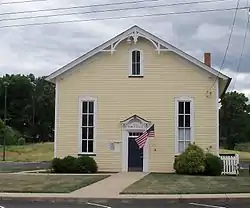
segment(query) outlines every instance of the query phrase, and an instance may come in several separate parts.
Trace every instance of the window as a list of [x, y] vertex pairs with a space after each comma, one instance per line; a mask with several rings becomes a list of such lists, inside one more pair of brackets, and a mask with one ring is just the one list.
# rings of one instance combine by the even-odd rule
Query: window
[[143, 134], [140, 132], [129, 132], [129, 137], [132, 138], [136, 138], [140, 136], [141, 135]]
[[193, 138], [192, 137], [192, 101], [190, 100], [178, 100], [177, 103], [177, 145], [176, 149], [177, 153], [182, 153], [188, 146], [191, 142]]
[[81, 153], [94, 153], [94, 149], [95, 131], [95, 100], [82, 100], [81, 103]]
[[131, 54], [131, 68], [130, 75], [133, 76], [141, 76], [143, 75], [142, 70], [143, 70], [142, 67], [142, 55], [141, 51], [137, 50], [133, 50]]

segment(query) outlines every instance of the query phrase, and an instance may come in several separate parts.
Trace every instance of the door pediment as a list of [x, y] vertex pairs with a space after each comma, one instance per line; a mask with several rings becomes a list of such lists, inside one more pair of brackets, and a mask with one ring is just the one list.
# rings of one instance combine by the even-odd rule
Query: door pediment
[[122, 124], [123, 129], [133, 131], [139, 130], [140, 131], [145, 130], [150, 127], [151, 123], [151, 122], [144, 119], [139, 116], [135, 115], [134, 115], [130, 117], [121, 122]]

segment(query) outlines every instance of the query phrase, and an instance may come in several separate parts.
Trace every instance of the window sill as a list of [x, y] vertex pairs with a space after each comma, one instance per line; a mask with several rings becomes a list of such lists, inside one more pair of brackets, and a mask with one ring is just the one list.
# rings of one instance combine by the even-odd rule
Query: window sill
[[143, 78], [145, 76], [141, 75], [130, 75], [127, 77], [132, 78]]
[[78, 153], [78, 156], [96, 156], [96, 153]]

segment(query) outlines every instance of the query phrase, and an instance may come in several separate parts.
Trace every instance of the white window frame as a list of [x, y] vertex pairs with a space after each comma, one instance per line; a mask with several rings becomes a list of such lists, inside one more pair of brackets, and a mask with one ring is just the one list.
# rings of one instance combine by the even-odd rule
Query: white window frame
[[[95, 155], [96, 153], [96, 123], [97, 105], [97, 99], [96, 97], [88, 96], [82, 96], [80, 97], [79, 98], [79, 135], [78, 150], [78, 154], [85, 155]], [[83, 152], [82, 149], [82, 113], [83, 115], [82, 108], [82, 103], [85, 101], [93, 101], [94, 103], [94, 112], [93, 117], [94, 121], [93, 123], [94, 127], [93, 136], [93, 152]]]
[[[143, 57], [143, 51], [137, 48], [133, 48], [133, 49], [129, 51], [129, 76], [132, 77], [140, 77], [144, 76], [143, 61], [144, 60]], [[139, 51], [140, 53], [140, 74], [138, 75], [133, 75], [132, 72], [132, 55], [133, 51]]]
[[190, 136], [190, 142], [193, 143], [195, 141], [194, 136], [194, 99], [192, 97], [184, 96], [183, 97], [179, 97], [175, 98], [175, 155], [178, 155], [182, 153], [180, 152], [179, 151], [179, 129], [178, 125], [179, 121], [178, 111], [179, 107], [179, 102], [190, 102]]

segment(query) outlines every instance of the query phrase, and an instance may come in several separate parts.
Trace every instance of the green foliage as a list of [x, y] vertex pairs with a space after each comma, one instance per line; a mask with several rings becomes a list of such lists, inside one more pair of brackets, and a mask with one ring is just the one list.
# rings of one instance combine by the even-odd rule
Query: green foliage
[[191, 144], [182, 154], [176, 157], [173, 166], [176, 171], [177, 174], [198, 175], [219, 176], [220, 176], [223, 169], [223, 163], [219, 156], [214, 155], [211, 153], [207, 153], [205, 154], [203, 150], [198, 146], [194, 144]]
[[53, 172], [58, 173], [63, 173], [65, 172], [63, 164], [62, 159], [58, 158], [54, 158], [52, 161], [51, 167], [53, 171]]
[[206, 153], [205, 167], [205, 171], [204, 174], [210, 176], [220, 176], [223, 169], [223, 163], [221, 159], [217, 156], [210, 153]]
[[[54, 118], [54, 95], [55, 93], [54, 84], [46, 81], [44, 77], [39, 77], [37, 78], [32, 74], [26, 76], [24, 75], [16, 74], [8, 75], [8, 74], [0, 78], [0, 118], [4, 118], [4, 105], [5, 89], [3, 83], [6, 82], [8, 83], [7, 92], [7, 125], [21, 133], [23, 137], [28, 138], [32, 138], [27, 142], [34, 142], [36, 137], [37, 142], [44, 141], [52, 141], [53, 134]], [[15, 141], [18, 142], [18, 139]], [[12, 144], [13, 142], [9, 142]]]
[[55, 173], [75, 173], [75, 169], [76, 165], [75, 164], [76, 160], [77, 159], [71, 156], [67, 156], [62, 159], [58, 158], [54, 158], [52, 161], [52, 167]]
[[16, 145], [18, 144], [18, 140], [21, 136], [21, 134], [17, 131], [12, 129], [11, 127], [7, 126], [6, 127], [6, 145]]
[[178, 174], [184, 174], [195, 175], [202, 174], [205, 170], [205, 154], [203, 150], [198, 146], [194, 144], [190, 144], [183, 153], [176, 158], [174, 164], [174, 168]]
[[6, 145], [17, 145], [18, 143], [18, 139], [20, 138], [21, 134], [17, 131], [13, 129], [9, 126], [5, 126], [3, 122], [0, 119], [0, 144], [3, 145], [4, 135], [6, 140]]
[[76, 164], [77, 162], [77, 169], [80, 171], [78, 172], [85, 173], [96, 173], [98, 169], [97, 163], [96, 162], [93, 158], [86, 156], [82, 156], [78, 158], [77, 159]]
[[249, 152], [250, 152], [250, 142], [244, 142], [246, 143], [242, 143], [236, 144], [234, 150], [238, 151]]
[[247, 97], [242, 93], [239, 93], [235, 91], [234, 92], [230, 92], [226, 93], [224, 97], [221, 100], [222, 108], [221, 106], [220, 113], [220, 137], [225, 137], [226, 139], [226, 146], [225, 148], [232, 150], [234, 149], [236, 144], [238, 143], [249, 142], [250, 140], [250, 124], [249, 126], [250, 120], [250, 106], [246, 103], [249, 101]]
[[59, 158], [54, 158], [52, 161], [52, 168], [55, 173], [96, 173], [98, 169], [98, 167], [94, 159], [88, 156], [83, 156], [75, 158], [76, 157], [71, 156], [68, 156], [61, 159]]
[[22, 146], [26, 144], [24, 143], [26, 143], [24, 137], [23, 139], [22, 137], [18, 139], [18, 145]]
[[3, 138], [5, 126], [3, 121], [0, 119], [0, 145], [1, 143], [1, 142]]

